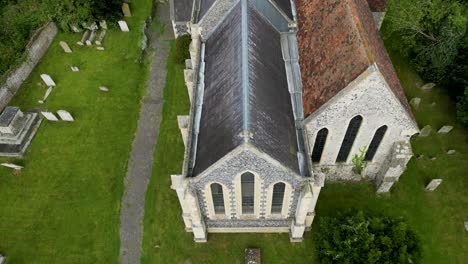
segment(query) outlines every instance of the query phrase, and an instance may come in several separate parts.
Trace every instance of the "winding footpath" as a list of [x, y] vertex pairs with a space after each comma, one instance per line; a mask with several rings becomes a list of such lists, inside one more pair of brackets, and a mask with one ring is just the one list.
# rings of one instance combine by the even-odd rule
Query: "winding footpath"
[[157, 32], [151, 32], [150, 42], [149, 45], [153, 53], [151, 58], [150, 75], [147, 85], [146, 95], [142, 100], [142, 105], [139, 118], [137, 132], [133, 143], [124, 184], [124, 194], [121, 202], [120, 221], [120, 263], [125, 264], [140, 264], [145, 198], [147, 187], [152, 171], [154, 150], [158, 137], [163, 99], [163, 91], [166, 80], [166, 62], [170, 46], [169, 40], [173, 39], [172, 30], [169, 15], [169, 3], [158, 5], [158, 13], [161, 23], [166, 27], [162, 35]]

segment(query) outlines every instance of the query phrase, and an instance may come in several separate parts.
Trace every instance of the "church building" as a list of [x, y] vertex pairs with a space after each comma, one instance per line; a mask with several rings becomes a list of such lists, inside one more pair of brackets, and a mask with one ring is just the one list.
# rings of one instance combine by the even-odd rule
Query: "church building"
[[[410, 137], [419, 131], [394, 69], [379, 34], [379, 28], [385, 13], [387, 0], [170, 0], [172, 23], [176, 37], [187, 33], [191, 36], [190, 57], [186, 62], [185, 79], [191, 103], [190, 115], [177, 117], [185, 147], [182, 174], [172, 175], [172, 188], [176, 191], [179, 199], [186, 231], [193, 233], [196, 242], [207, 242], [208, 233], [261, 232], [288, 232], [292, 242], [302, 241], [304, 232], [310, 230], [315, 214], [316, 203], [325, 181], [346, 180], [350, 181], [369, 180], [375, 182], [377, 192], [388, 192], [404, 171], [407, 163], [412, 156]], [[355, 172], [352, 158], [364, 150], [367, 165], [360, 175]]]

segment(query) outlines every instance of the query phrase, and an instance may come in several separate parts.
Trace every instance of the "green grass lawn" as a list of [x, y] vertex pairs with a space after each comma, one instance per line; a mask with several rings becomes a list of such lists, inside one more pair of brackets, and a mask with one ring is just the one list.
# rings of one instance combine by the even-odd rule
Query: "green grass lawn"
[[[291, 244], [287, 234], [210, 234], [208, 242], [204, 244], [193, 243], [192, 233], [185, 233], [179, 204], [175, 192], [170, 189], [170, 175], [181, 173], [184, 147], [177, 124], [177, 115], [187, 115], [189, 110], [189, 103], [183, 76], [183, 67], [169, 60], [167, 65], [168, 73], [164, 96], [163, 118], [155, 154], [154, 169], [146, 197], [146, 201], [142, 255], [142, 263], [244, 263], [244, 248], [249, 247], [261, 247], [263, 263], [318, 263], [314, 253], [313, 232], [319, 232], [317, 222], [322, 216], [334, 216], [346, 210], [361, 210], [378, 214], [404, 217], [421, 239], [424, 257], [422, 263], [468, 263], [468, 233], [464, 230], [463, 221], [468, 221], [468, 194], [467, 190], [468, 154], [467, 131], [456, 124], [454, 104], [442, 91], [436, 88], [431, 92], [423, 93], [415, 85], [422, 82], [406, 61], [392, 53], [392, 58], [408, 98], [418, 96], [422, 98], [420, 109], [414, 112], [420, 127], [430, 124], [435, 130], [445, 124], [455, 125], [455, 129], [447, 135], [434, 134], [426, 138], [413, 137], [412, 143], [415, 154], [423, 154], [424, 158], [411, 160], [407, 170], [389, 194], [376, 195], [373, 186], [368, 183], [342, 184], [327, 184], [320, 196], [316, 211], [317, 215], [312, 232], [306, 233], [304, 243]], [[434, 192], [425, 192], [424, 187], [433, 178], [442, 178], [445, 182]], [[454, 149], [458, 152], [451, 156], [445, 154], [448, 149]], [[431, 102], [436, 102], [436, 106], [431, 106]], [[436, 160], [429, 159], [437, 156]]]
[[[139, 114], [140, 102], [147, 81], [148, 65], [139, 63], [140, 51], [141, 27], [151, 11], [151, 0], [134, 0], [132, 4], [133, 17], [127, 19], [131, 33], [122, 33], [116, 25], [107, 34], [103, 43], [106, 50], [101, 51], [88, 47], [80, 47], [75, 44], [81, 38], [81, 34], [71, 34], [59, 33], [45, 56], [10, 104], [20, 106], [22, 110], [39, 109], [53, 111], [64, 109], [72, 113], [76, 121], [72, 123], [55, 123], [44, 120], [24, 159], [18, 162], [26, 167], [17, 175], [7, 168], [0, 168], [0, 252], [6, 255], [9, 263], [117, 263], [119, 254], [119, 210], [123, 187], [123, 180]], [[47, 89], [38, 76], [42, 73], [50, 74], [58, 85], [43, 106], [38, 103]], [[58, 43], [61, 39], [67, 41], [73, 50], [73, 54], [65, 54]], [[97, 88], [102, 85], [109, 87], [110, 93], [103, 93]], [[69, 68], [73, 65], [79, 66], [81, 72], [73, 73]]]

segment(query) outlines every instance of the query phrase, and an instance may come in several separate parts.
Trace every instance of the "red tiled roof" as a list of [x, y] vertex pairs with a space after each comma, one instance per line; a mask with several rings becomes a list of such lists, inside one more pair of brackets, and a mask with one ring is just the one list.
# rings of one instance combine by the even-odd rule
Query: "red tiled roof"
[[299, 30], [297, 35], [300, 55], [300, 63], [303, 86], [303, 105], [305, 118], [333, 97], [375, 62], [392, 90], [411, 116], [411, 111], [390, 59], [386, 51], [378, 30], [375, 25], [374, 21], [366, 0], [297, 0], [297, 7]]
[[387, 6], [388, 0], [367, 0], [370, 8], [372, 12], [383, 12], [385, 11]]

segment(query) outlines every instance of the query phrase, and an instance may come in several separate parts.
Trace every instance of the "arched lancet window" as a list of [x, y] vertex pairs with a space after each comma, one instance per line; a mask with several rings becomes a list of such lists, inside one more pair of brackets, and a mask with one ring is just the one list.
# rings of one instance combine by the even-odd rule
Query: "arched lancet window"
[[321, 158], [324, 148], [328, 134], [328, 129], [326, 128], [322, 128], [322, 129], [318, 131], [313, 149], [312, 156], [312, 162], [320, 162]]
[[359, 129], [362, 122], [362, 117], [359, 115], [351, 119], [340, 149], [340, 150], [337, 157], [336, 162], [344, 162], [346, 161], [351, 150]]
[[377, 129], [371, 142], [367, 150], [365, 158], [366, 161], [371, 161], [374, 157], [381, 142], [386, 132], [388, 127], [385, 125]]
[[212, 198], [214, 210], [215, 214], [225, 214], [224, 198], [223, 193], [223, 189], [221, 185], [217, 183], [214, 183], [210, 185], [211, 190]]
[[285, 191], [285, 183], [279, 182], [281, 183], [277, 183], [273, 186], [272, 203], [271, 210], [271, 214], [281, 214], [283, 208], [283, 204]]
[[242, 214], [253, 214], [254, 212], [254, 204], [255, 182], [255, 177], [252, 173], [248, 172], [247, 172], [241, 175], [241, 183], [242, 205]]

